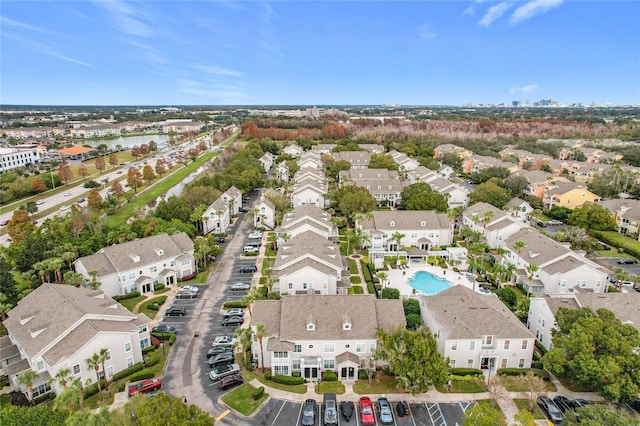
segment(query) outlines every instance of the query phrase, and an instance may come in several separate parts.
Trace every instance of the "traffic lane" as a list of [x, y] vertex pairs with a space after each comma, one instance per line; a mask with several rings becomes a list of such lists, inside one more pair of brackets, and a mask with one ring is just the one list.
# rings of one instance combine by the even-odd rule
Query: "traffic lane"
[[415, 404], [411, 403], [409, 406], [409, 413], [413, 420], [413, 424], [417, 426], [434, 426], [434, 424], [431, 420], [429, 413], [425, 404]]
[[606, 262], [612, 270], [616, 268], [620, 268], [632, 275], [636, 275], [640, 274], [640, 264], [618, 264], [618, 260], [622, 258], [606, 258]]

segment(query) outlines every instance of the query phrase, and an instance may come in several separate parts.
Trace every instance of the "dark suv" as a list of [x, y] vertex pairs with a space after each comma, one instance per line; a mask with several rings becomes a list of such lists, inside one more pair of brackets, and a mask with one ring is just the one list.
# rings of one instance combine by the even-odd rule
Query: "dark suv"
[[239, 269], [239, 272], [242, 273], [253, 273], [257, 272], [257, 267], [254, 265], [250, 265], [252, 266], [244, 266]]
[[165, 316], [184, 316], [186, 312], [186, 311], [184, 307], [172, 307], [168, 309], [167, 309], [165, 313]]
[[617, 261], [618, 264], [635, 264], [638, 262], [634, 259], [628, 258], [622, 258]]

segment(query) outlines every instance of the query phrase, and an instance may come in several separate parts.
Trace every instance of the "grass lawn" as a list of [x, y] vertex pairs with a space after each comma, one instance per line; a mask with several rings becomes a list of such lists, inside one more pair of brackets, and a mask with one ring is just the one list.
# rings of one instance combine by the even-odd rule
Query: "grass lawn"
[[253, 399], [253, 395], [255, 388], [251, 385], [246, 383], [223, 396], [222, 401], [228, 406], [234, 410], [246, 416], [253, 414], [256, 410], [267, 398], [268, 394], [264, 393], [261, 398], [256, 401]]
[[[517, 399], [513, 399], [514, 402], [520, 411], [523, 409], [528, 410], [529, 404], [529, 400], [525, 398], [515, 398]], [[536, 403], [533, 410], [531, 413], [534, 419], [544, 419], [546, 418], [540, 409]]]
[[[597, 239], [597, 235], [600, 234], [607, 237], [611, 242], [613, 246], [617, 247], [621, 247], [627, 249], [635, 250], [636, 253], [640, 251], [640, 242], [629, 237], [627, 237], [615, 231], [595, 231], [594, 234]], [[615, 253], [619, 257], [623, 257], [621, 254]], [[612, 252], [617, 252], [612, 246]]]
[[569, 390], [573, 392], [595, 392], [595, 390], [594, 389], [577, 387], [570, 384], [566, 377], [560, 376], [556, 376], [556, 377], [561, 383], [561, 384]]
[[122, 299], [119, 303], [129, 310], [132, 311], [133, 307], [146, 298], [142, 295], [137, 297], [123, 300]]
[[201, 284], [205, 283], [208, 277], [209, 271], [208, 269], [199, 273], [198, 273], [196, 277], [190, 280], [180, 282], [180, 287], [187, 285]]
[[[501, 420], [498, 424], [498, 426], [506, 426], [506, 423], [504, 414], [501, 409], [497, 403], [494, 403], [493, 408], [500, 412], [501, 416]], [[484, 400], [478, 400], [477, 399], [476, 404], [481, 405], [491, 405], [492, 401], [493, 400], [486, 399]]]
[[161, 306], [166, 300], [168, 296], [158, 296], [160, 297], [155, 297], [142, 304], [139, 310], [140, 313], [144, 313], [146, 315], [151, 319], [154, 319], [158, 312], [158, 311], [150, 308], [156, 302]]
[[337, 381], [331, 382], [327, 382], [323, 381], [320, 385], [320, 388], [318, 392], [318, 387], [316, 384], [315, 389], [316, 393], [321, 394], [327, 393], [344, 394], [345, 392], [345, 386], [341, 382]]
[[474, 380], [451, 380], [451, 389], [450, 391], [446, 385], [436, 386], [437, 392], [446, 393], [475, 393], [486, 392], [487, 388], [482, 380], [478, 379]]
[[[511, 376], [500, 376], [500, 378], [507, 391], [512, 392], [524, 392], [528, 390], [525, 385], [520, 382], [517, 377]], [[553, 382], [549, 381], [545, 381], [545, 392], [555, 392], [557, 389]]]
[[377, 375], [371, 378], [371, 385], [368, 379], [362, 379], [357, 381], [353, 386], [354, 392], [358, 394], [372, 394], [395, 393], [404, 393], [406, 392], [400, 385], [397, 379], [393, 376], [381, 375]]
[[158, 295], [163, 294], [170, 291], [171, 289], [168, 287], [162, 288], [164, 289], [154, 291], [154, 295]]
[[295, 393], [302, 394], [306, 393], [307, 389], [307, 384], [293, 385], [288, 385], [276, 383], [268, 380], [257, 370], [250, 371], [246, 370], [242, 370], [242, 374], [247, 382], [253, 380], [254, 378], [258, 380], [263, 384], [272, 388], [289, 392]]

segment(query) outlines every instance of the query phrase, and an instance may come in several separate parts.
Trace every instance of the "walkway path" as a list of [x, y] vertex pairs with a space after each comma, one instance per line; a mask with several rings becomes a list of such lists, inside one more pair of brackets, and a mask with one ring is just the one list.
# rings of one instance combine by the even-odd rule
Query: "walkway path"
[[360, 255], [349, 255], [348, 258], [354, 260], [356, 264], [358, 275], [357, 275], [360, 279], [361, 284], [360, 285], [363, 289], [364, 290], [364, 294], [369, 294], [367, 284], [364, 278], [364, 275], [362, 271], [362, 267], [361, 262], [362, 256]]

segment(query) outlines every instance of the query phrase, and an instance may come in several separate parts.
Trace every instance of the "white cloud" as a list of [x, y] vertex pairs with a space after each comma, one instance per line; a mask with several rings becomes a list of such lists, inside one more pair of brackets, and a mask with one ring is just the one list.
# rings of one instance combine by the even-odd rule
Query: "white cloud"
[[5, 37], [12, 39], [20, 44], [25, 48], [35, 51], [39, 53], [59, 59], [68, 62], [88, 67], [93, 67], [94, 65], [88, 63], [63, 54], [50, 45], [44, 44], [31, 39], [27, 39], [14, 34], [8, 34], [5, 32]]
[[484, 15], [478, 22], [479, 26], [484, 26], [486, 27], [490, 25], [496, 20], [500, 18], [512, 5], [512, 3], [506, 2], [502, 2], [492, 6], [488, 9]]
[[238, 77], [243, 77], [244, 75], [242, 72], [222, 67], [214, 65], [195, 65], [195, 68], [205, 73], [215, 75], [221, 76]]
[[522, 87], [510, 88], [509, 90], [510, 94], [528, 94], [536, 91], [538, 87], [539, 86], [535, 84], [531, 84]]
[[474, 15], [475, 13], [475, 9], [474, 5], [472, 5], [463, 10], [463, 14], [468, 15]]
[[428, 40], [436, 38], [438, 34], [431, 30], [428, 24], [423, 24], [417, 27], [417, 31], [419, 35], [422, 40]]
[[510, 24], [514, 25], [546, 12], [561, 5], [565, 0], [532, 0], [517, 8], [511, 16], [509, 20]]
[[120, 31], [130, 35], [145, 37], [149, 37], [153, 35], [152, 27], [146, 21], [150, 21], [150, 15], [145, 11], [148, 9], [135, 8], [132, 4], [117, 0], [111, 1], [97, 1], [96, 4], [104, 9], [110, 16]]
[[0, 23], [2, 26], [11, 27], [15, 29], [25, 30], [33, 32], [36, 32], [49, 35], [60, 35], [47, 29], [19, 21], [14, 20], [0, 15]]

